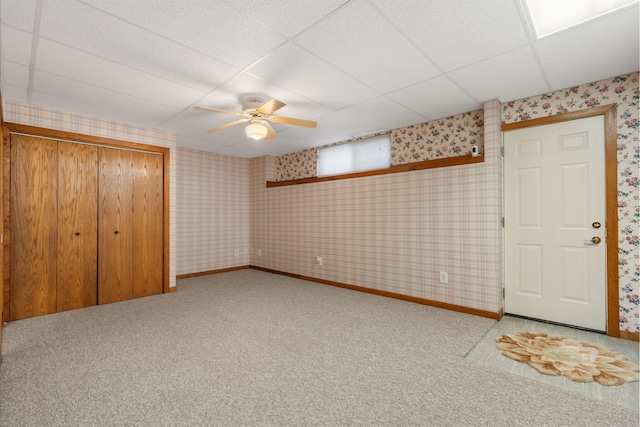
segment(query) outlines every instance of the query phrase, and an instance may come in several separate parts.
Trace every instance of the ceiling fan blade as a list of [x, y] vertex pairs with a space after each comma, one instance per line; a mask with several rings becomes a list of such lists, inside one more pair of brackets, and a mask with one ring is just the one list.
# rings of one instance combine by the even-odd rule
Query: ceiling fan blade
[[277, 110], [285, 106], [286, 104], [282, 102], [275, 99], [271, 99], [257, 109], [258, 112], [264, 115], [269, 115], [276, 111]]
[[208, 133], [211, 133], [219, 131], [236, 125], [246, 122], [250, 120], [250, 118], [245, 118], [247, 119], [242, 119], [214, 128], [209, 130]]
[[214, 108], [206, 107], [195, 106], [194, 109], [211, 112], [225, 113], [228, 114], [241, 115], [246, 116], [247, 114], [243, 112], [219, 109]]
[[308, 127], [313, 128], [317, 128], [317, 122], [308, 120], [299, 119], [277, 116], [269, 116], [268, 119], [269, 120], [276, 123], [281, 123]]
[[277, 137], [277, 134], [268, 122], [264, 121], [262, 121], [261, 124], [267, 128], [267, 133], [266, 138], [268, 139], [272, 139]]

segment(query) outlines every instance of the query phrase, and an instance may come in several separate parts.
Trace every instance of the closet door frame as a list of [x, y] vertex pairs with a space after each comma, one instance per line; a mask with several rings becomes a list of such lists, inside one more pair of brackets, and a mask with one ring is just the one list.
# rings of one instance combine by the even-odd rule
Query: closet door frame
[[[4, 122], [4, 126], [10, 134], [22, 134], [37, 137], [123, 149], [159, 154], [163, 156], [163, 282], [163, 293], [176, 292], [176, 287], [170, 288], [169, 283], [170, 249], [170, 201], [169, 197], [170, 169], [170, 148], [101, 137], [25, 125], [8, 122]], [[10, 246], [11, 242], [10, 229], [10, 202], [11, 198], [10, 189], [10, 138], [2, 147], [5, 155], [2, 174], [4, 192], [2, 201], [4, 208], [2, 223], [4, 250], [4, 259], [0, 260], [4, 264], [2, 293], [4, 297], [3, 306], [4, 304], [3, 321], [9, 321], [10, 283], [10, 272], [8, 267], [10, 263]]]

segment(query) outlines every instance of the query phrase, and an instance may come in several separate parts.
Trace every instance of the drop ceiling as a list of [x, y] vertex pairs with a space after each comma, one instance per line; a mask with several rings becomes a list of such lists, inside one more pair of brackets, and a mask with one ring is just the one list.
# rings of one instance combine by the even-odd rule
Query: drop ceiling
[[[536, 41], [520, 0], [198, 0], [126, 0], [0, 0], [0, 85], [4, 99], [176, 133], [177, 146], [248, 158], [269, 154], [279, 155], [478, 109], [489, 99], [505, 102], [631, 72], [639, 69], [639, 3]], [[277, 115], [318, 121], [317, 129], [275, 124], [277, 139], [253, 141], [245, 136], [243, 124], [210, 135], [207, 130], [235, 120], [237, 116], [193, 110], [194, 105], [241, 111], [244, 100], [277, 98], [287, 104]]]

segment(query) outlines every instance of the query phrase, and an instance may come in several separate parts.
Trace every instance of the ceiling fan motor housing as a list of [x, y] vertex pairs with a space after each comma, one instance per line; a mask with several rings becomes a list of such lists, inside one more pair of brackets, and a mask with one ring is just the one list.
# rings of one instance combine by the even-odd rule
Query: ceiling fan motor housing
[[242, 109], [243, 113], [250, 113], [257, 110], [260, 107], [264, 104], [264, 102], [258, 101], [251, 101], [243, 104]]

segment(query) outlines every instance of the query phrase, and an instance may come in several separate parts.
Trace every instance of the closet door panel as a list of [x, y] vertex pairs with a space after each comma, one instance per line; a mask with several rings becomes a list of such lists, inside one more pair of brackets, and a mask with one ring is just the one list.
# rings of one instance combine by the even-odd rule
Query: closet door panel
[[132, 299], [132, 259], [133, 255], [132, 236], [133, 227], [132, 220], [132, 205], [133, 199], [132, 192], [132, 151], [99, 147], [99, 189], [98, 244], [98, 303], [101, 304]]
[[133, 255], [134, 259], [133, 284], [133, 297], [140, 297], [163, 293], [163, 155], [138, 152], [133, 152]]
[[98, 148], [94, 146], [64, 142], [59, 142], [58, 147], [58, 259], [57, 310], [61, 311], [97, 305], [97, 235], [98, 191], [97, 181], [98, 175]]
[[57, 240], [57, 141], [12, 134], [11, 141], [11, 242], [10, 319], [13, 320], [56, 312]]

